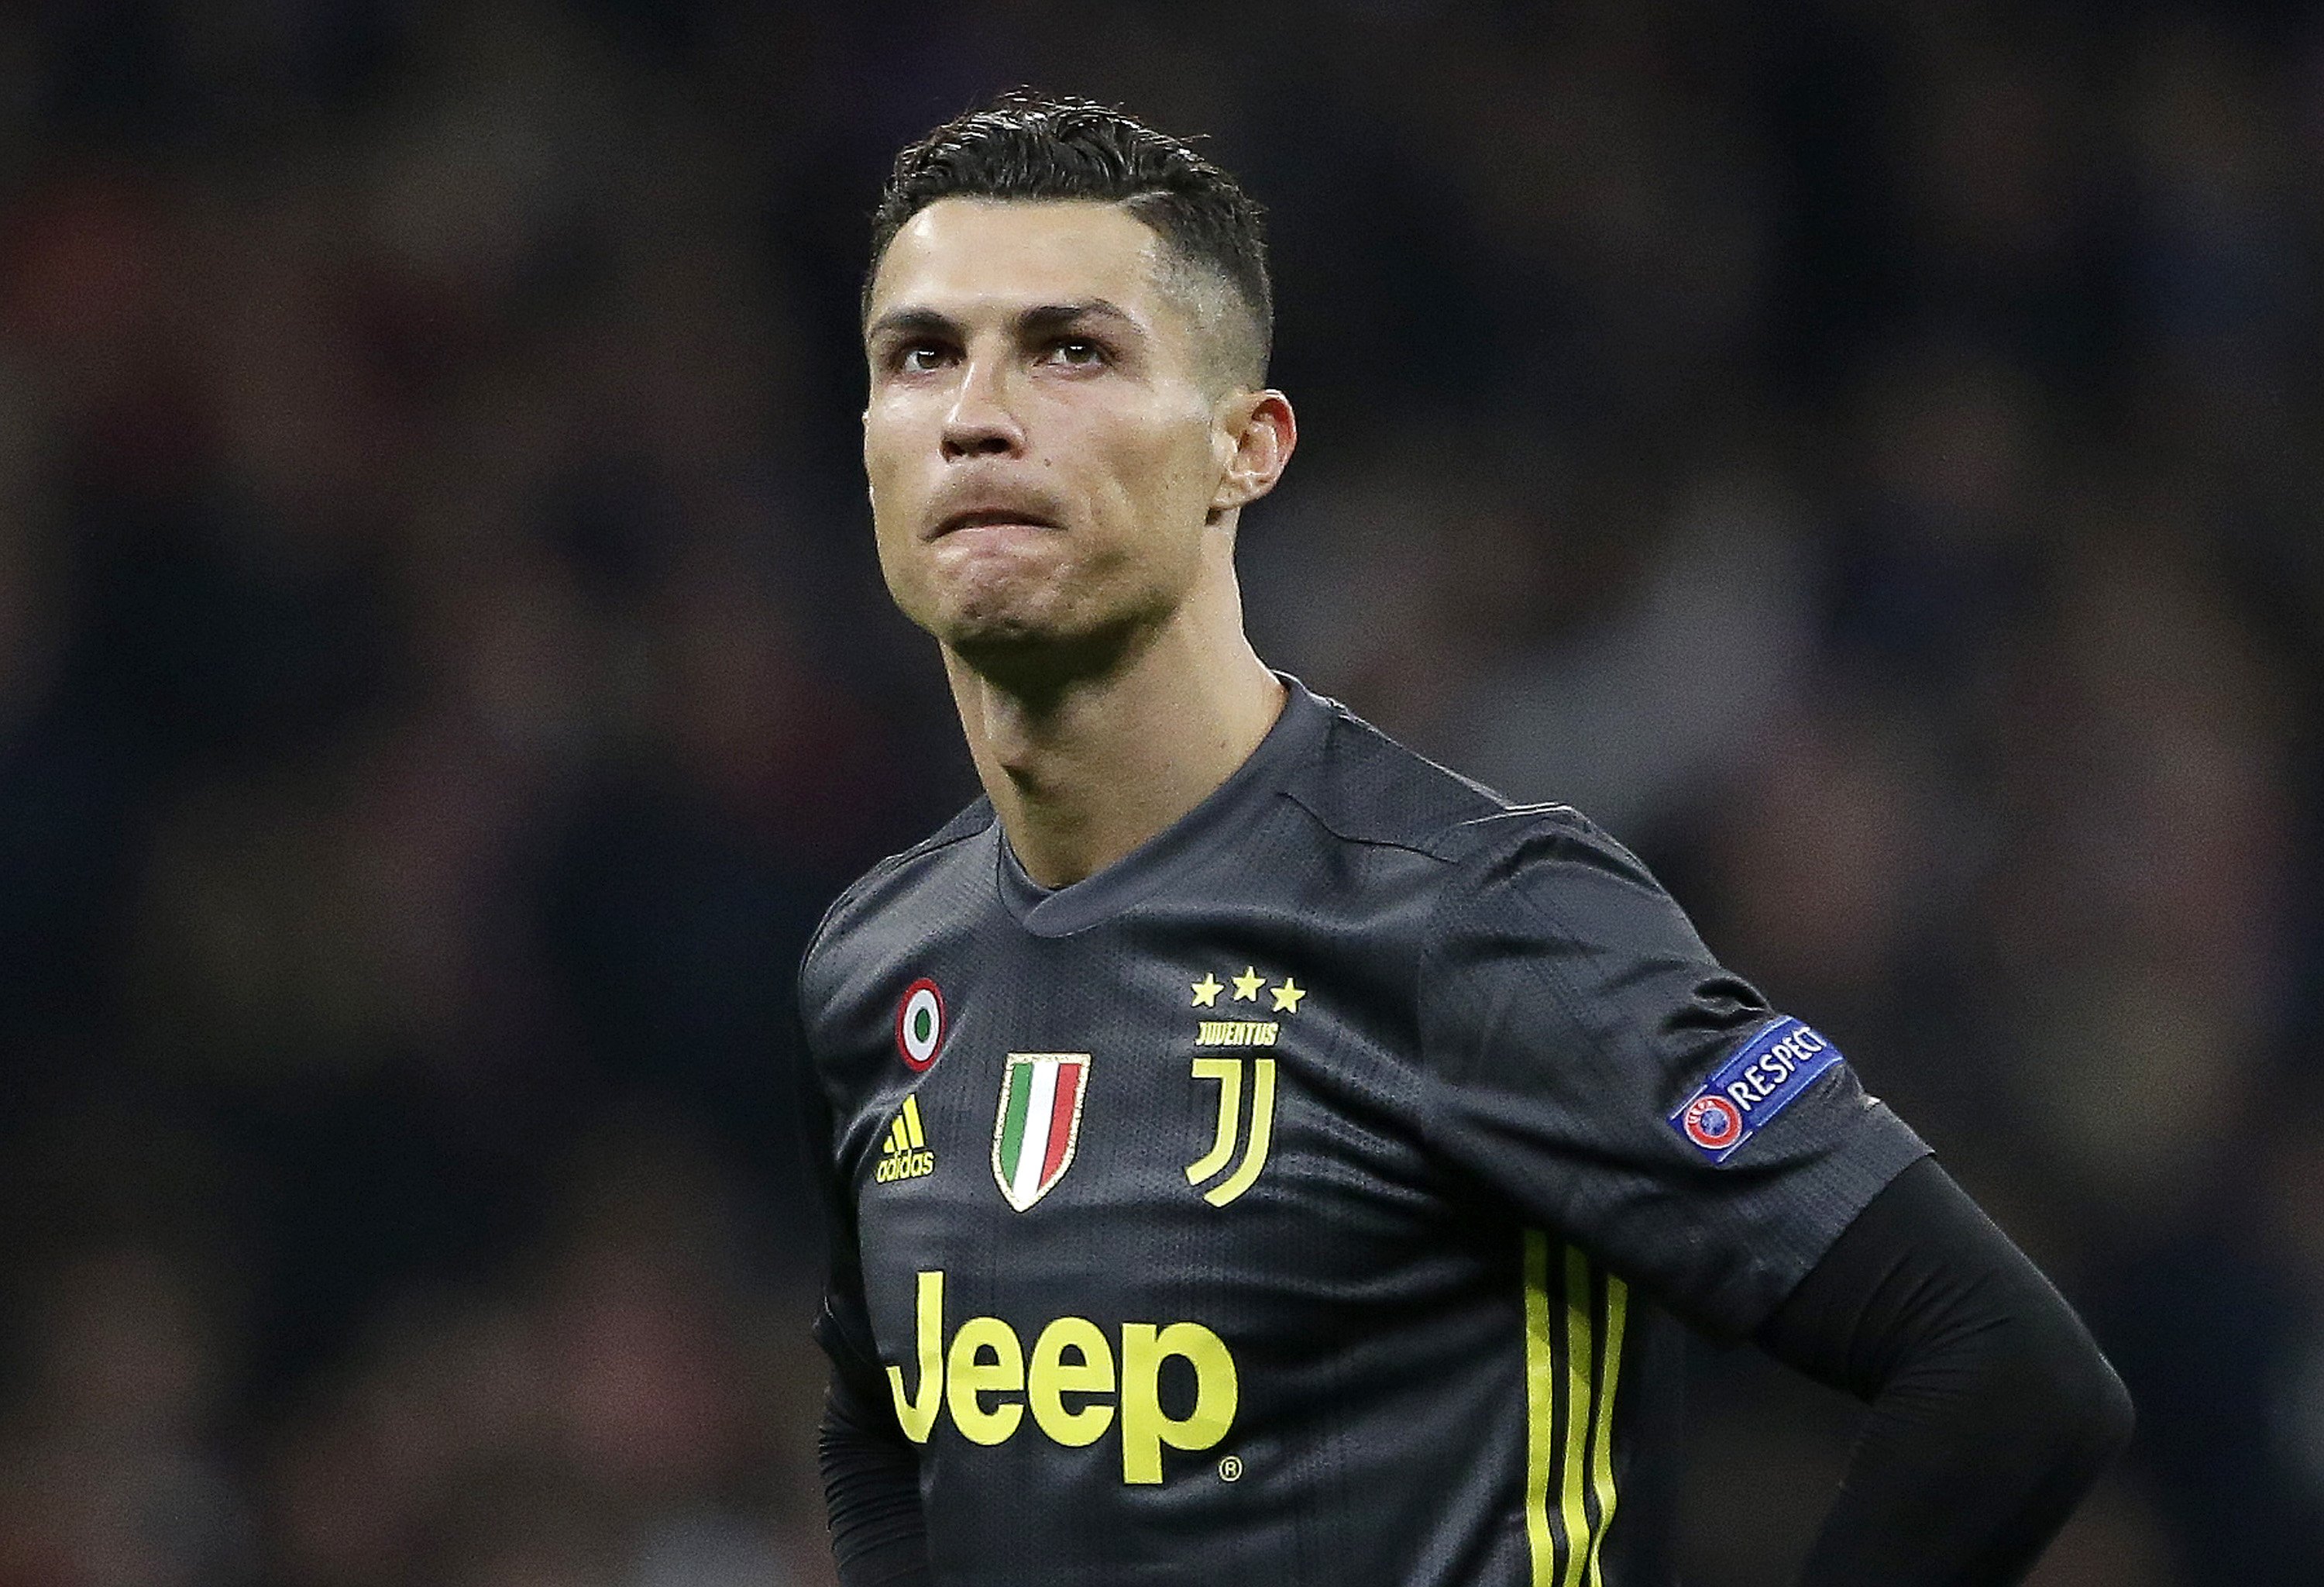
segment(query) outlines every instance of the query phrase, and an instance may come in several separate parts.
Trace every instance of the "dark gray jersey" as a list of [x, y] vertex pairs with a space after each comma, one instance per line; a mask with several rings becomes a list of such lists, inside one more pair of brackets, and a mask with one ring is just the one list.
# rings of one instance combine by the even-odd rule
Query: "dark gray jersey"
[[837, 1359], [885, 1376], [902, 1432], [917, 1444], [933, 1567], [943, 1583], [1261, 1582], [1297, 1587], [1633, 1587], [1665, 1581], [1677, 1360], [1668, 1313], [1723, 1337], [1757, 1327], [1878, 1189], [1925, 1149], [1816, 1036], [1720, 967], [1640, 863], [1570, 808], [1509, 806], [1294, 684], [1282, 717], [1248, 762], [1187, 817], [1101, 875], [1049, 893], [1028, 881], [984, 803], [863, 878], [834, 908], [803, 966], [801, 1006], [831, 1124], [827, 1168], [839, 1220], [822, 1340]]

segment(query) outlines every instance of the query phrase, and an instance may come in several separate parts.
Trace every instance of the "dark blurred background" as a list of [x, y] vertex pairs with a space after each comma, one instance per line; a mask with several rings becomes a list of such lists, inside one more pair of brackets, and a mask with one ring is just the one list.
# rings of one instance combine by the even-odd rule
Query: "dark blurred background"
[[[1209, 145], [1271, 208], [1281, 313], [1277, 378], [1301, 406], [1305, 444], [1286, 485], [1244, 525], [1245, 584], [1262, 651], [1422, 748], [1523, 797], [1579, 803], [1646, 854], [1729, 961], [1825, 1029], [2081, 1305], [2142, 1406], [2135, 1448], [2043, 1567], [2050, 1586], [2310, 1582], [2324, 1552], [2324, 1073], [2318, 1055], [2319, 683], [2324, 683], [2324, 23], [2312, 5], [1840, 3], [744, 5], [733, 0], [23, 0], [0, 8], [0, 1587], [769, 1587], [827, 1581], [809, 1444], [822, 1370], [805, 1333], [816, 1262], [788, 1112], [792, 964], [825, 900], [973, 791], [931, 647], [885, 605], [859, 475], [854, 300], [876, 184], [899, 143], [1013, 82], [1114, 98]], [[1843, 1460], [1855, 1407], [1736, 1352], [1699, 1357], [1689, 1579], [1702, 1587], [1781, 1581]]]

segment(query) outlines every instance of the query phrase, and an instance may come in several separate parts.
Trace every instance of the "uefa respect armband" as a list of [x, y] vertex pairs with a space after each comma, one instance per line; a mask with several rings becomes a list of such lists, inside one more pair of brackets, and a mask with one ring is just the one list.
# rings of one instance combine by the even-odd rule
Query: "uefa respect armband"
[[1797, 1019], [1779, 1018], [1764, 1026], [1669, 1116], [1667, 1121], [1682, 1139], [1713, 1163], [1723, 1163], [1831, 1067], [1841, 1061], [1840, 1051], [1824, 1038]]

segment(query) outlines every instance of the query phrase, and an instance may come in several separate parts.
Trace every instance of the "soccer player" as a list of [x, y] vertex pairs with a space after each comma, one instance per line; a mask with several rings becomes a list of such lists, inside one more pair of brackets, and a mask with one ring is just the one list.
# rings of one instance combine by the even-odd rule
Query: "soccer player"
[[[800, 976], [834, 1239], [820, 1336], [834, 1369], [821, 1453], [842, 1582], [1308, 1587], [1637, 1587], [1669, 1582], [1681, 1324], [1759, 1346], [1872, 1407], [1803, 1577], [1822, 1587], [2016, 1581], [2128, 1433], [2127, 1398], [2070, 1309], [1818, 1035], [1720, 965], [1640, 863], [1570, 807], [1516, 805], [1416, 755], [1260, 661], [1243, 635], [1232, 554], [1240, 510], [1274, 487], [1295, 448], [1293, 409], [1266, 381], [1271, 306], [1257, 210], [1229, 177], [1182, 143], [1106, 107], [1017, 93], [940, 128], [900, 156], [878, 212], [862, 324], [871, 377], [863, 437], [880, 562], [898, 605], [937, 641], [985, 798], [851, 887], [818, 929]], [[1727, 1526], [1827, 1499], [1770, 1483], [1725, 1496]]]

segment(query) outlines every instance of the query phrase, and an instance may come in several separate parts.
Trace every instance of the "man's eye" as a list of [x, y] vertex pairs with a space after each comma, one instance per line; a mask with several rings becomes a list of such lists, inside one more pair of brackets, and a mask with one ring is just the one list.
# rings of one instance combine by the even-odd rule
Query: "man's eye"
[[1080, 338], [1065, 338], [1052, 345], [1051, 355], [1056, 362], [1071, 366], [1087, 366], [1105, 362], [1105, 350], [1094, 341]]
[[945, 358], [945, 349], [931, 344], [915, 344], [902, 348], [897, 355], [896, 364], [899, 370], [908, 373], [928, 373], [941, 367]]

